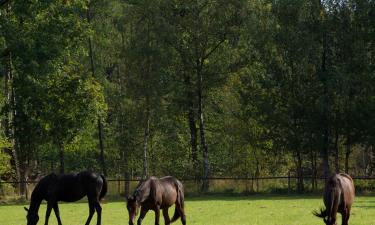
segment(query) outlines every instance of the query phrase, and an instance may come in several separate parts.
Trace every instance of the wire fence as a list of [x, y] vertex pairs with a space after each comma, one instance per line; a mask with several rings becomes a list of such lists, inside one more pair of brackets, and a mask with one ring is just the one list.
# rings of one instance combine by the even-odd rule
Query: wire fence
[[[209, 178], [209, 190], [203, 194], [241, 194], [264, 193], [287, 194], [297, 193], [297, 186], [298, 178], [293, 176], [280, 176], [276, 177], [241, 178], [220, 177], [214, 178]], [[108, 185], [108, 189], [107, 196], [112, 197], [126, 196], [126, 187], [128, 184], [129, 192], [133, 191], [139, 183], [140, 179], [133, 179], [129, 180], [121, 179], [107, 179]], [[20, 194], [16, 192], [21, 183], [25, 190], [23, 196], [29, 198], [37, 182], [38, 181], [30, 181], [26, 182], [0, 182], [0, 199], [9, 196], [16, 196]], [[375, 177], [353, 177], [357, 193], [375, 193]], [[303, 193], [309, 193], [314, 192], [319, 193], [323, 190], [325, 183], [325, 178], [303, 177]], [[180, 179], [184, 185], [186, 195], [202, 194], [201, 188], [202, 186], [202, 179]]]

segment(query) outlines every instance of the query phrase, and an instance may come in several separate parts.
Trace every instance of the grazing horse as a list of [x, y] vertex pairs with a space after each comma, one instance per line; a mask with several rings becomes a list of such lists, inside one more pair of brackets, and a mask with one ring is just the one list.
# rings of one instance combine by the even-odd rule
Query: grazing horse
[[[165, 223], [167, 225], [175, 221], [180, 217], [183, 225], [186, 225], [186, 217], [184, 211], [184, 193], [183, 186], [181, 182], [175, 178], [171, 176], [167, 176], [159, 179], [155, 177], [151, 177], [145, 181], [141, 181], [138, 185], [132, 196], [129, 197], [127, 201], [127, 207], [129, 214], [129, 225], [134, 225], [134, 220], [138, 212], [139, 207], [141, 207], [140, 215], [137, 221], [137, 225], [141, 225], [142, 221], [149, 210], [155, 211], [155, 225], [159, 225], [160, 209], [162, 209]], [[174, 204], [176, 205], [174, 215], [172, 219], [169, 218], [168, 212], [168, 208]]]
[[327, 182], [325, 187], [324, 198], [324, 202], [326, 209], [321, 209], [320, 212], [313, 212], [313, 214], [319, 217], [323, 218], [326, 225], [336, 225], [336, 216], [337, 212], [341, 213], [342, 217], [342, 225], [348, 225], [348, 221], [350, 216], [350, 212], [355, 196], [355, 190], [352, 178], [349, 175], [342, 173], [336, 174], [329, 178]]
[[105, 195], [107, 191], [107, 182], [103, 176], [86, 171], [75, 174], [57, 175], [52, 173], [42, 178], [38, 183], [32, 193], [30, 205], [29, 209], [25, 208], [27, 212], [27, 225], [36, 225], [39, 219], [38, 212], [40, 205], [43, 200], [47, 200], [47, 207], [45, 221], [45, 225], [48, 225], [48, 220], [53, 207], [59, 225], [62, 225], [59, 213], [58, 203], [59, 201], [70, 202], [74, 202], [79, 200], [86, 196], [87, 196], [89, 205], [89, 216], [86, 222], [86, 225], [90, 225], [89, 224], [96, 209], [97, 215], [97, 225], [101, 225], [101, 207], [99, 202]]

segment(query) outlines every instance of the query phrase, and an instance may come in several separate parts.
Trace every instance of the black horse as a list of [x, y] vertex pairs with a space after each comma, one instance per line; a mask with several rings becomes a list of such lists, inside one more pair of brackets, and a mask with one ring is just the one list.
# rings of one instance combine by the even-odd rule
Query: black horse
[[326, 225], [336, 225], [336, 215], [338, 212], [342, 214], [342, 225], [348, 225], [349, 220], [351, 207], [353, 203], [355, 196], [355, 190], [352, 178], [349, 175], [342, 173], [338, 174], [335, 174], [328, 179], [325, 187], [324, 196], [324, 203], [326, 208], [320, 210], [320, 212], [315, 211], [313, 214], [319, 217], [323, 218]]
[[[168, 176], [159, 179], [155, 177], [152, 177], [142, 182], [141, 181], [131, 197], [128, 198], [127, 207], [129, 214], [129, 225], [134, 225], [134, 219], [138, 211], [138, 208], [141, 207], [141, 211], [140, 216], [137, 222], [137, 225], [141, 225], [143, 219], [148, 211], [151, 210], [155, 211], [155, 225], [159, 225], [160, 209], [162, 209], [165, 223], [167, 225], [181, 217], [182, 224], [185, 225], [186, 223], [186, 217], [184, 211], [184, 192], [182, 183], [175, 178], [170, 176]], [[168, 213], [168, 208], [173, 205], [174, 203], [176, 206], [173, 218], [170, 220]]]
[[25, 208], [27, 212], [27, 225], [36, 225], [39, 219], [38, 212], [40, 205], [43, 200], [47, 200], [47, 207], [45, 221], [45, 225], [48, 225], [48, 220], [53, 207], [59, 225], [62, 225], [59, 213], [58, 203], [59, 201], [70, 202], [74, 202], [79, 200], [86, 196], [87, 196], [89, 205], [89, 216], [85, 225], [89, 225], [95, 211], [97, 212], [97, 225], [101, 225], [101, 207], [99, 202], [105, 195], [107, 191], [107, 183], [104, 176], [94, 173], [85, 171], [75, 174], [57, 175], [52, 173], [42, 178], [38, 183], [32, 193], [30, 205], [29, 209]]

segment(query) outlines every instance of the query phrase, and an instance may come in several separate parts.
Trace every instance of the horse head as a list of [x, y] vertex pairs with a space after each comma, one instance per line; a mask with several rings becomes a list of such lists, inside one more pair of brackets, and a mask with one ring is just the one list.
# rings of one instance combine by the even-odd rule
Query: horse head
[[39, 217], [37, 213], [35, 212], [30, 211], [28, 208], [24, 207], [24, 208], [27, 213], [27, 217], [26, 215], [27, 221], [27, 225], [36, 225], [38, 223], [39, 219]]
[[136, 198], [134, 195], [127, 198], [127, 208], [129, 215], [129, 225], [134, 225], [134, 220], [136, 216], [138, 213], [138, 203]]

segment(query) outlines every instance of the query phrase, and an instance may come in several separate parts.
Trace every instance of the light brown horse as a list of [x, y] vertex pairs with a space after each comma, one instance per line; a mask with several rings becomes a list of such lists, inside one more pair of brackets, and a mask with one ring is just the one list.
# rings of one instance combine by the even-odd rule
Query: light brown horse
[[324, 202], [326, 209], [321, 209], [320, 212], [313, 212], [313, 214], [319, 217], [323, 218], [326, 225], [336, 225], [336, 216], [337, 212], [341, 213], [342, 217], [342, 225], [348, 225], [350, 214], [351, 207], [353, 203], [355, 196], [355, 190], [352, 178], [349, 175], [342, 173], [336, 174], [330, 177], [327, 182], [325, 187], [324, 198]]
[[[167, 225], [181, 217], [182, 224], [186, 225], [186, 217], [184, 211], [184, 192], [182, 183], [175, 178], [171, 176], [167, 176], [159, 179], [155, 177], [151, 177], [145, 181], [141, 181], [138, 185], [132, 196], [127, 199], [127, 207], [129, 214], [129, 225], [134, 225], [134, 220], [138, 212], [139, 207], [141, 207], [140, 215], [137, 221], [137, 225], [141, 225], [142, 221], [149, 210], [153, 210], [155, 213], [155, 225], [159, 225], [160, 209], [162, 209], [165, 223]], [[170, 220], [168, 213], [168, 208], [173, 205], [174, 203], [176, 206], [173, 218]]]

